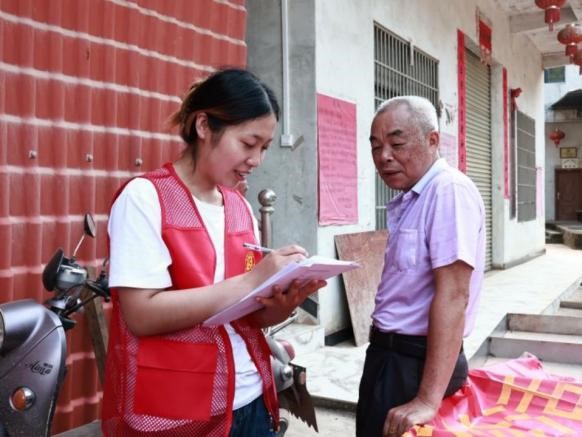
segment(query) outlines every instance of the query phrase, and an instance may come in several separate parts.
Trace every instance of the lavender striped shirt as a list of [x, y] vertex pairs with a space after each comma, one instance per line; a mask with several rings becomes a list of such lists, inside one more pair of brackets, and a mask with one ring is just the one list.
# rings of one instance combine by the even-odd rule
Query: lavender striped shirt
[[476, 309], [483, 282], [485, 249], [485, 215], [483, 202], [477, 188], [469, 178], [457, 169], [450, 167], [443, 158], [437, 160], [412, 189], [399, 195], [387, 204], [389, 239], [385, 253], [385, 264], [375, 300], [375, 308], [372, 316], [374, 325], [383, 332], [396, 332], [409, 335], [426, 335], [428, 330], [429, 310], [435, 290], [433, 269], [451, 264], [459, 259], [474, 267], [470, 282], [470, 295], [466, 313], [464, 336], [468, 335], [474, 327]]

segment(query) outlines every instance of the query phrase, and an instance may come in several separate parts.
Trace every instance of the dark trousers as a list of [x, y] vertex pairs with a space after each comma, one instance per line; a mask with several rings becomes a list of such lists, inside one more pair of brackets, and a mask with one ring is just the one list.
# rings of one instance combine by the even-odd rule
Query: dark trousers
[[[388, 411], [392, 408], [406, 403], [412, 400], [418, 392], [423, 373], [426, 348], [426, 337], [376, 333], [372, 332], [371, 337], [371, 342], [367, 350], [364, 367], [359, 389], [359, 397], [356, 415], [356, 436], [363, 437], [373, 437], [382, 436], [383, 427]], [[468, 364], [465, 356], [461, 349], [450, 383], [445, 393], [445, 397], [454, 393], [465, 383], [468, 371]]]
[[277, 434], [273, 430], [272, 420], [265, 406], [262, 395], [252, 402], [238, 409], [233, 411], [233, 419], [229, 437], [272, 437]]

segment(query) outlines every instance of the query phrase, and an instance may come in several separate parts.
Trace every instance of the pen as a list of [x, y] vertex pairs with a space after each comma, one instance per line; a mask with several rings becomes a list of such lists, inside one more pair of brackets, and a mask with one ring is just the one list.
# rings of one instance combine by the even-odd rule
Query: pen
[[273, 249], [268, 248], [253, 244], [249, 243], [242, 243], [243, 247], [250, 249], [254, 251], [265, 253], [269, 253], [273, 251]]

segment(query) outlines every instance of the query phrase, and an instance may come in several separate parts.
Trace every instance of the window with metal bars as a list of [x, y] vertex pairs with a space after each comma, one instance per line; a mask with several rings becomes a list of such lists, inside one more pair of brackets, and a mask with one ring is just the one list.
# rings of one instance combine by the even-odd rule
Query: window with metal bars
[[[395, 96], [408, 95], [422, 96], [430, 100], [438, 110], [438, 61], [416, 48], [409, 42], [389, 31], [375, 22], [374, 30], [375, 78], [374, 83], [375, 89], [374, 96], [376, 109], [384, 101]], [[399, 192], [388, 187], [376, 173], [376, 229], [386, 229], [386, 203]]]
[[536, 219], [536, 178], [535, 155], [535, 122], [533, 118], [529, 117], [519, 110], [516, 113], [516, 130], [515, 139], [517, 163], [517, 218], [518, 222], [524, 222]]
[[565, 66], [560, 66], [562, 67], [548, 68], [544, 70], [544, 83], [560, 83], [565, 82]]

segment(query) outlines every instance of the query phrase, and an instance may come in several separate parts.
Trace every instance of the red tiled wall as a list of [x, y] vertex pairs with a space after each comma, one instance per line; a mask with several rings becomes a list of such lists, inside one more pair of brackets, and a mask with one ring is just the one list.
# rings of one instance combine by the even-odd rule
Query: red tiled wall
[[[106, 225], [109, 203], [114, 190], [126, 179], [176, 157], [182, 146], [179, 138], [164, 126], [165, 119], [178, 107], [181, 95], [192, 81], [224, 65], [244, 66], [246, 61], [246, 10], [244, 0], [50, 0], [1, 0], [0, 5], [0, 243], [0, 302], [30, 297], [43, 302], [48, 296], [41, 284], [42, 269], [57, 247], [63, 247], [69, 256], [81, 234], [83, 213], [91, 212], [98, 223], [97, 240], [86, 240], [78, 257], [83, 264], [99, 266], [106, 255]], [[76, 328], [69, 332], [69, 372], [59, 400], [53, 429], [55, 433], [89, 422], [98, 416], [101, 393], [85, 322], [80, 315]]]

